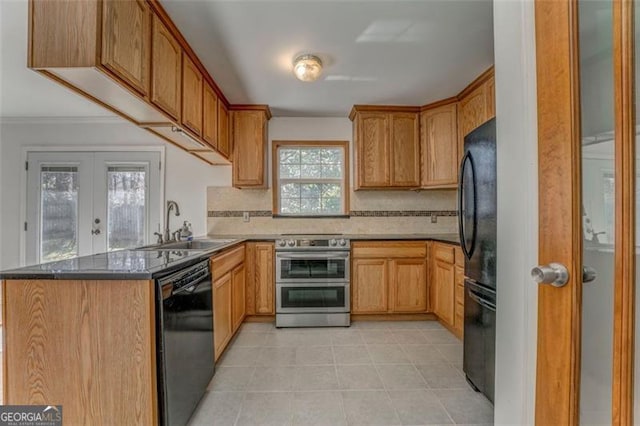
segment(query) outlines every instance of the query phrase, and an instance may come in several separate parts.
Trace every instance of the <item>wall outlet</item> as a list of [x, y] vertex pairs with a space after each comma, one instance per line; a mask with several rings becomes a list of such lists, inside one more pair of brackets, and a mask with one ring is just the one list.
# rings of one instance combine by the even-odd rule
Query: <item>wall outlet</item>
[[249, 212], [245, 212], [247, 211], [243, 212], [243, 222], [248, 222], [250, 221], [250, 217]]
[[437, 215], [435, 214], [431, 214], [431, 223], [437, 223]]

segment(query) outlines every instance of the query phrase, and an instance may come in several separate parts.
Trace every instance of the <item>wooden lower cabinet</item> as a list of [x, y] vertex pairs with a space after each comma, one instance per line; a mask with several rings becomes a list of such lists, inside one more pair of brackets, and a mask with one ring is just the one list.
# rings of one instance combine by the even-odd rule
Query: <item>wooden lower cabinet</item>
[[455, 268], [453, 264], [446, 263], [437, 259], [434, 263], [434, 269], [433, 273], [435, 289], [435, 294], [434, 313], [443, 321], [450, 325], [454, 325], [454, 288]]
[[392, 302], [392, 311], [409, 313], [416, 312], [425, 312], [427, 309], [427, 263], [425, 258], [417, 259], [399, 259], [390, 261], [391, 269], [391, 277], [393, 293]]
[[459, 338], [462, 338], [464, 333], [464, 304], [465, 294], [464, 255], [460, 247], [455, 247], [455, 307], [454, 330], [457, 334]]
[[417, 313], [426, 313], [428, 309], [426, 242], [395, 242], [353, 242], [352, 278], [351, 280], [352, 314]]
[[464, 297], [465, 293], [464, 282], [464, 269], [457, 266], [455, 268], [455, 309], [454, 328], [460, 339], [463, 335], [464, 329]]
[[8, 280], [3, 283], [4, 338], [3, 361], [3, 404], [20, 405], [61, 404], [64, 408], [64, 425], [158, 425], [156, 373], [156, 355], [155, 282], [147, 280]]
[[217, 360], [224, 350], [233, 335], [232, 326], [232, 277], [230, 271], [214, 282], [214, 299], [213, 303], [214, 309], [214, 337], [215, 359]]
[[246, 311], [246, 293], [245, 289], [246, 283], [246, 274], [245, 265], [241, 264], [234, 269], [231, 273], [232, 277], [232, 326], [233, 332], [237, 331], [245, 317]]
[[388, 309], [388, 263], [386, 259], [354, 259], [352, 265], [352, 271], [353, 277], [351, 281], [352, 285], [351, 291], [352, 301], [352, 313], [356, 314], [361, 313], [387, 313]]
[[275, 315], [275, 274], [274, 267], [275, 246], [273, 242], [252, 242], [246, 244], [247, 249], [246, 288], [246, 311], [247, 315]]
[[214, 315], [214, 351], [216, 361], [220, 356], [243, 321], [246, 313], [245, 306], [246, 281], [245, 272], [245, 245], [241, 245], [225, 251], [211, 258], [214, 293], [213, 297]]
[[464, 257], [459, 247], [449, 244], [434, 242], [431, 245], [431, 290], [432, 304], [431, 308], [441, 322], [460, 338], [462, 338], [464, 329]]

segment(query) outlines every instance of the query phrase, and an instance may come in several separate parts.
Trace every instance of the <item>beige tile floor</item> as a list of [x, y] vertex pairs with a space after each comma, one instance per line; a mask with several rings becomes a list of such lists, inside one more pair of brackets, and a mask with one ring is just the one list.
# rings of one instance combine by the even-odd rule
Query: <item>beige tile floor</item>
[[493, 424], [493, 407], [482, 395], [473, 391], [466, 382], [462, 370], [462, 343], [435, 321], [415, 321], [411, 322], [354, 322], [350, 328], [276, 329], [272, 324], [245, 323], [217, 364], [216, 373], [191, 422], [191, 426], [217, 425], [242, 426], [273, 425], [328, 426], [351, 425], [394, 425]]

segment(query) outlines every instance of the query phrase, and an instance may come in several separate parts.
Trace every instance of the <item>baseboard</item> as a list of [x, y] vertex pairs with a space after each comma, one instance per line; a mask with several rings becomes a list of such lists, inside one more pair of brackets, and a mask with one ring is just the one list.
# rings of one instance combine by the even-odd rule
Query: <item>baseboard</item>
[[250, 322], [257, 323], [266, 323], [275, 322], [275, 315], [247, 315], [244, 320], [243, 322], [252, 323]]
[[437, 321], [437, 316], [432, 313], [417, 313], [415, 314], [351, 314], [351, 318], [352, 322], [355, 321], [426, 321]]

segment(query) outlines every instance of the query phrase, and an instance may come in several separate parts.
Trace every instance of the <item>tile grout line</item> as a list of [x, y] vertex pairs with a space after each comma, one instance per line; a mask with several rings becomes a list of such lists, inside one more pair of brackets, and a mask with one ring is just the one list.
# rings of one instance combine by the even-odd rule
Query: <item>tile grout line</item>
[[333, 343], [333, 336], [331, 339], [332, 343], [331, 350], [334, 361], [334, 369], [339, 390], [339, 399], [342, 415], [346, 425], [348, 425], [348, 421], [344, 402], [343, 393], [338, 373], [338, 366], [337, 361], [335, 357], [335, 353]]
[[[379, 372], [378, 366], [372, 356], [369, 348], [369, 344], [365, 344], [365, 347], [372, 362], [374, 368], [383, 387], [384, 394], [389, 402], [391, 407], [394, 411], [395, 415], [399, 422], [399, 425], [402, 425], [402, 421], [396, 408], [385, 384]], [[384, 329], [385, 333], [389, 333], [389, 331]], [[393, 336], [392, 337], [393, 340]]]

